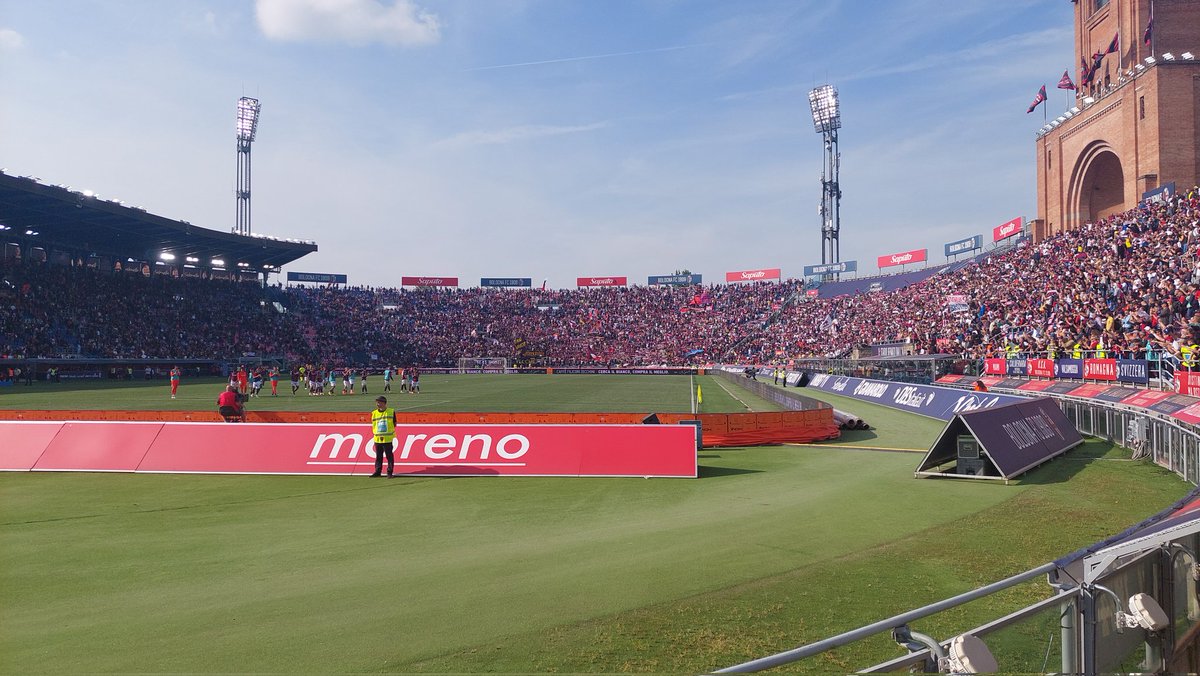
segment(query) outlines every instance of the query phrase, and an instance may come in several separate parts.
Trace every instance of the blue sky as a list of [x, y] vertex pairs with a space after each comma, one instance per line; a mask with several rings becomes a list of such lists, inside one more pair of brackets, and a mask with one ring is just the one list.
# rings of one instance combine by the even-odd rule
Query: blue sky
[[295, 271], [347, 273], [352, 284], [397, 286], [402, 275], [457, 276], [468, 287], [484, 276], [527, 277], [564, 289], [581, 276], [626, 275], [634, 284], [684, 267], [720, 283], [726, 271], [780, 266], [785, 277], [800, 277], [804, 265], [820, 263], [821, 140], [812, 127], [806, 92], [826, 82], [839, 89], [842, 111], [842, 260], [858, 260], [860, 274], [872, 274], [877, 255], [928, 247], [932, 262], [944, 261], [942, 244], [990, 230], [1013, 216], [1036, 217], [1034, 135], [1044, 116], [1024, 112], [1041, 84], [1047, 84], [1051, 118], [1067, 108], [1065, 95], [1053, 87], [1072, 60], [1072, 3], [1065, 0], [910, 0], [867, 2], [828, 0], [230, 0], [163, 2], [156, 0], [0, 0], [0, 168], [85, 190], [211, 229], [229, 231], [235, 219], [235, 106], [242, 95], [260, 98], [263, 111], [253, 152], [253, 231], [316, 241], [321, 250], [286, 268]]

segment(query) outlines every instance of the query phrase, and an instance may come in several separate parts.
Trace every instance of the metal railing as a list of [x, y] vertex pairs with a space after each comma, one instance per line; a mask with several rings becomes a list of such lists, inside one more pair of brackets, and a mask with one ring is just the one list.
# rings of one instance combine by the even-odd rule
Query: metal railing
[[[1189, 534], [1167, 546], [1149, 546], [1091, 583], [1082, 583], [1055, 563], [1049, 563], [989, 585], [804, 646], [722, 669], [713, 673], [745, 673], [786, 665], [891, 630], [899, 644], [902, 636], [919, 636], [907, 624], [1048, 574], [1052, 596], [965, 632], [995, 644], [1003, 644], [1005, 629], [1017, 633], [1010, 641], [1016, 646], [1005, 655], [1004, 671], [1045, 672], [1052, 663], [1063, 673], [1085, 673], [1175, 670], [1186, 667], [1187, 650], [1176, 656], [1177, 641], [1194, 641], [1200, 622], [1200, 595], [1196, 594], [1200, 569], [1193, 553], [1190, 565], [1183, 566], [1171, 546], [1192, 554], [1200, 545], [1200, 534]], [[1132, 450], [1134, 459], [1148, 458], [1194, 485], [1200, 484], [1200, 428], [1159, 412], [1104, 401], [1052, 395], [1082, 434], [1103, 439]], [[1158, 599], [1172, 620], [1169, 628], [1150, 634], [1137, 630], [1123, 632], [1116, 620], [1122, 609], [1110, 598], [1123, 599], [1140, 592]], [[944, 656], [950, 640], [928, 642], [932, 647], [922, 648], [909, 639], [910, 653], [858, 670], [863, 673], [939, 669], [938, 657]], [[1048, 631], [1044, 652], [1034, 655], [1028, 650], [1030, 633]]]

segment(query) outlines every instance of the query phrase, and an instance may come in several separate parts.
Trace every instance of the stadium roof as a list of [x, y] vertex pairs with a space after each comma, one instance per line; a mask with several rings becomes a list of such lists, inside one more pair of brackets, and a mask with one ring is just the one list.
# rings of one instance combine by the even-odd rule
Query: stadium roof
[[252, 235], [246, 236], [202, 228], [189, 223], [148, 213], [143, 209], [72, 189], [68, 186], [47, 185], [32, 177], [19, 177], [0, 172], [0, 240], [81, 254], [93, 254], [156, 262], [163, 253], [173, 254], [177, 264], [182, 265], [191, 256], [198, 267], [211, 267], [214, 259], [225, 262], [226, 269], [271, 272], [317, 250], [315, 242]]

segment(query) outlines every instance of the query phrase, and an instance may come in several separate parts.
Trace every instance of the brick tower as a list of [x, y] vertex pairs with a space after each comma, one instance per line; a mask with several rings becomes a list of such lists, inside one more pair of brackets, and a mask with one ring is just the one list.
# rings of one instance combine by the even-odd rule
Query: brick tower
[[1200, 52], [1200, 0], [1072, 0], [1075, 7], [1075, 53], [1071, 73], [1077, 87], [1074, 105], [1039, 130], [1036, 142], [1038, 217], [1032, 225], [1036, 240], [1135, 206], [1145, 192], [1173, 182], [1179, 190], [1189, 188], [1200, 180], [1200, 63], [1194, 55]]

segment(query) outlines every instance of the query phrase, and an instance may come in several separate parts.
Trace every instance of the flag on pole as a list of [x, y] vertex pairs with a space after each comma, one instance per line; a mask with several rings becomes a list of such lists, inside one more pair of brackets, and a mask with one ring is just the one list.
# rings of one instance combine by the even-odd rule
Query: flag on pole
[[1153, 14], [1151, 13], [1146, 27], [1144, 33], [1143, 37], [1143, 41], [1145, 45], [1150, 46], [1152, 41], [1152, 34]]
[[1034, 100], [1027, 110], [1027, 114], [1033, 112], [1039, 104], [1047, 100], [1046, 89], [1045, 85], [1042, 85]]
[[697, 403], [702, 405], [702, 390], [700, 385], [697, 385], [696, 395]]
[[1089, 84], [1091, 79], [1091, 72], [1086, 58], [1081, 56], [1081, 70], [1079, 84], [1081, 87]]
[[1118, 52], [1119, 48], [1119, 33], [1114, 35], [1114, 37], [1111, 42], [1105, 53], [1105, 54], [1114, 53]]
[[1076, 87], [1069, 76], [1069, 70], [1063, 72], [1064, 73], [1057, 86], [1057, 88], [1061, 89], [1070, 90], [1075, 90]]

